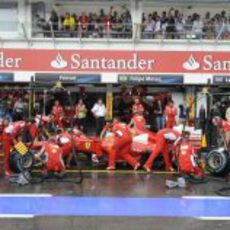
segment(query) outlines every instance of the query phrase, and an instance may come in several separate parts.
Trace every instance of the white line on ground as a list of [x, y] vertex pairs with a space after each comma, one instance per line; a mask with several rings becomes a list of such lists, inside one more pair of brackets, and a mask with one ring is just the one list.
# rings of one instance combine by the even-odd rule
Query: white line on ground
[[230, 200], [230, 197], [220, 196], [182, 196], [183, 199], [201, 199], [199, 200], [211, 199], [216, 200], [214, 199], [219, 200], [221, 199]]
[[225, 216], [227, 217], [199, 217], [195, 219], [197, 219], [211, 221], [229, 221], [230, 220], [230, 216]]
[[16, 194], [11, 194], [3, 193], [5, 194], [0, 194], [0, 198], [3, 197], [52, 197], [52, 194], [23, 194], [25, 193], [21, 194], [20, 193]]
[[12, 219], [10, 218], [15, 219], [29, 219], [34, 218], [34, 215], [26, 214], [0, 214], [0, 219], [10, 219], [8, 218]]

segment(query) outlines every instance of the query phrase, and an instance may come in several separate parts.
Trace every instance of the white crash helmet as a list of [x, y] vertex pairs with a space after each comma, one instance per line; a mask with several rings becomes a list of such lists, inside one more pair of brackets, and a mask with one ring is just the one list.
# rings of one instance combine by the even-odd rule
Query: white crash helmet
[[178, 138], [177, 137], [174, 133], [170, 132], [165, 134], [164, 133], [164, 138], [167, 140], [174, 141]]
[[182, 124], [176, 126], [175, 127], [174, 125], [173, 130], [179, 132], [177, 133], [182, 133], [182, 132], [184, 128]]
[[9, 134], [13, 133], [14, 129], [14, 126], [11, 124], [5, 128], [5, 132], [8, 134]]

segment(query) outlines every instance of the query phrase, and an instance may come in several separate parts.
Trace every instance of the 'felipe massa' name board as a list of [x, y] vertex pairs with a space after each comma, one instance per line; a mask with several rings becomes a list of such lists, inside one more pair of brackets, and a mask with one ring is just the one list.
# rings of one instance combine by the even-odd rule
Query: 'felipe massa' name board
[[119, 75], [118, 78], [118, 82], [120, 83], [139, 84], [183, 84], [183, 75]]

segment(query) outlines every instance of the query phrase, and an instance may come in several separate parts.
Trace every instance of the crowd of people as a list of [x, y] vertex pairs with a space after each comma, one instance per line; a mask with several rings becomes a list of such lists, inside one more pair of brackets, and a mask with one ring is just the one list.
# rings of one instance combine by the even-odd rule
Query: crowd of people
[[171, 8], [168, 12], [164, 11], [160, 14], [157, 11], [147, 15], [143, 14], [142, 17], [142, 38], [147, 39], [184, 39], [188, 38], [195, 39], [228, 39], [230, 35], [230, 19], [225, 10], [212, 16], [210, 12], [208, 12], [203, 16], [199, 14], [195, 13], [191, 15], [186, 16], [181, 12], [177, 9]]
[[27, 94], [21, 94], [17, 92], [11, 92], [11, 94], [7, 93], [1, 93], [0, 98], [1, 99], [0, 104], [0, 119], [6, 119], [9, 121], [13, 121], [22, 120], [28, 117], [29, 110], [28, 105], [28, 99], [29, 95]]
[[[89, 126], [92, 125], [92, 117], [94, 117], [96, 122], [96, 133], [99, 137], [106, 119], [106, 107], [102, 99], [99, 99], [93, 106], [91, 102], [90, 105], [82, 97], [76, 102], [73, 109], [68, 103], [64, 105], [61, 101], [56, 100], [52, 97], [48, 97], [45, 106], [43, 95], [37, 94], [36, 96], [36, 100], [33, 106], [34, 108], [34, 114], [43, 114], [53, 116], [53, 121], [57, 124], [59, 128], [69, 127], [72, 119], [74, 124], [77, 124], [82, 131], [86, 132], [89, 130], [90, 134], [94, 132]], [[189, 115], [189, 109], [185, 102], [185, 104], [181, 104], [176, 108], [170, 95], [167, 96], [155, 95], [151, 101], [147, 103], [145, 99], [140, 103], [140, 97], [134, 100], [135, 96], [131, 96], [131, 101], [124, 96], [121, 100], [117, 97], [114, 103], [114, 116], [118, 116], [122, 118], [123, 121], [128, 122], [131, 120], [133, 112], [132, 107], [132, 103], [142, 105], [144, 109], [143, 114], [151, 130], [155, 132], [167, 126], [166, 124], [168, 120], [167, 114], [172, 112], [167, 108], [174, 107], [174, 119], [179, 123], [183, 123], [184, 120], [190, 120]], [[29, 116], [29, 93], [16, 91], [12, 91], [12, 94], [5, 93], [1, 95], [0, 112], [0, 119], [6, 119], [9, 121], [18, 121], [27, 119]], [[199, 119], [199, 127], [205, 130], [206, 120], [206, 112], [203, 106], [201, 107], [198, 115]], [[58, 128], [53, 125], [53, 129]]]
[[131, 15], [129, 10], [125, 10], [120, 14], [111, 7], [110, 12], [106, 13], [102, 8], [98, 14], [92, 13], [82, 12], [80, 16], [75, 13], [68, 12], [64, 15], [60, 15], [54, 10], [52, 10], [51, 15], [48, 21], [36, 14], [36, 19], [35, 23], [37, 27], [41, 29], [45, 37], [52, 36], [52, 31], [55, 37], [73, 37], [96, 38], [102, 38], [106, 37], [117, 38], [132, 38], [132, 22]]
[[[125, 123], [117, 116], [111, 121], [106, 122], [106, 107], [100, 97], [90, 110], [95, 119], [96, 134], [98, 139], [94, 143], [100, 143], [100, 148], [102, 152], [107, 152], [108, 156], [108, 165], [107, 170], [115, 170], [117, 159], [121, 158], [135, 170], [137, 170], [142, 166], [147, 172], [151, 172], [154, 163], [158, 156], [162, 153], [163, 158], [166, 170], [173, 171], [172, 159], [169, 156], [169, 151], [174, 143], [182, 135], [177, 130], [173, 129], [177, 122], [178, 111], [172, 99], [168, 100], [163, 112], [165, 120], [158, 132], [151, 132], [146, 126], [146, 121], [144, 115], [145, 108], [139, 97], [134, 97], [132, 108], [132, 117], [129, 124]], [[45, 153], [46, 157], [45, 171], [64, 172], [72, 157], [72, 147], [73, 143], [72, 138], [76, 138], [74, 142], [82, 138], [86, 141], [83, 148], [88, 151], [91, 147], [91, 143], [86, 142], [94, 140], [87, 138], [84, 133], [88, 110], [82, 98], [78, 102], [75, 106], [73, 115], [71, 114], [76, 121], [74, 127], [71, 132], [66, 131], [65, 123], [66, 119], [66, 112], [58, 100], [55, 101], [52, 107], [51, 113], [46, 116], [37, 114], [34, 119], [25, 119], [22, 109], [23, 100], [19, 97], [14, 106], [20, 110], [16, 111], [17, 115], [14, 117], [15, 121], [11, 122], [4, 118], [1, 122], [1, 145], [3, 142], [4, 162], [6, 175], [11, 175], [11, 170], [9, 160], [11, 149], [19, 151], [28, 151], [29, 146], [36, 146], [37, 142], [41, 142], [40, 149], [35, 155], [35, 159], [40, 159]], [[133, 137], [143, 135], [149, 137], [145, 140], [150, 143], [155, 143], [155, 147], [149, 147], [150, 153], [144, 165], [142, 165], [139, 158], [135, 157], [135, 149], [132, 149]], [[180, 171], [186, 170], [182, 173], [194, 173], [203, 178], [203, 171], [197, 166], [192, 165], [190, 156], [193, 154], [193, 147], [189, 144], [188, 139], [182, 139], [190, 149], [188, 153], [188, 157], [183, 157], [182, 161], [189, 161], [189, 168], [183, 169], [183, 163]], [[54, 132], [51, 137], [44, 137], [45, 131], [50, 124], [54, 125]], [[142, 154], [146, 154], [146, 150], [142, 150]], [[67, 165], [63, 162], [65, 157]]]
[[[141, 33], [141, 38], [146, 39], [229, 39], [230, 35], [230, 18], [225, 10], [214, 15], [207, 11], [205, 15], [202, 15], [195, 13], [186, 16], [179, 10], [171, 7], [168, 11], [164, 11], [160, 13], [156, 11], [147, 15], [143, 12], [142, 16]], [[36, 27], [39, 28], [46, 38], [54, 35], [56, 37], [69, 37], [102, 38], [106, 37], [115, 38], [132, 38], [132, 19], [129, 9], [124, 9], [123, 13], [119, 13], [111, 7], [109, 12], [106, 13], [102, 8], [98, 14], [94, 13], [82, 12], [79, 16], [75, 13], [66, 12], [66, 15], [60, 15], [54, 10], [51, 11], [50, 18], [47, 20], [39, 15], [36, 15], [35, 22]]]

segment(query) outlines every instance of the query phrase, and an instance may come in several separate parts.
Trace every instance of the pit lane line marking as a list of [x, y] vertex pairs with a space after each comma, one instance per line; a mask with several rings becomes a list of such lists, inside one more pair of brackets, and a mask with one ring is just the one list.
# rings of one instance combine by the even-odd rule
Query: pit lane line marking
[[[164, 175], [167, 174], [178, 174], [178, 172], [162, 171], [153, 171], [150, 173], [145, 172], [147, 171], [141, 170], [137, 171], [131, 170], [66, 170], [67, 173], [79, 173], [80, 171], [84, 173], [96, 172], [97, 173], [106, 173], [123, 174], [151, 174], [149, 175], [154, 174]], [[33, 170], [33, 172], [41, 172], [41, 170]]]
[[52, 197], [54, 196], [51, 194], [38, 194], [32, 193], [34, 194], [30, 194], [22, 193], [24, 194], [17, 193], [19, 194], [13, 194], [4, 193], [0, 194], [1, 199], [2, 198], [6, 197], [6, 198], [10, 197], [14, 197], [19, 198], [24, 197], [22, 198], [26, 197], [30, 198], [30, 197], [34, 198], [34, 197], [36, 198], [37, 197], [41, 198]]
[[223, 200], [221, 199], [226, 200], [230, 200], [230, 197], [224, 196], [182, 196], [183, 199], [190, 199], [205, 200]]
[[207, 221], [229, 221], [230, 219], [230, 217], [226, 216], [227, 217], [220, 217], [216, 216], [218, 217], [197, 217], [196, 219]]
[[0, 214], [0, 219], [31, 219], [35, 217], [35, 215], [27, 214]]

